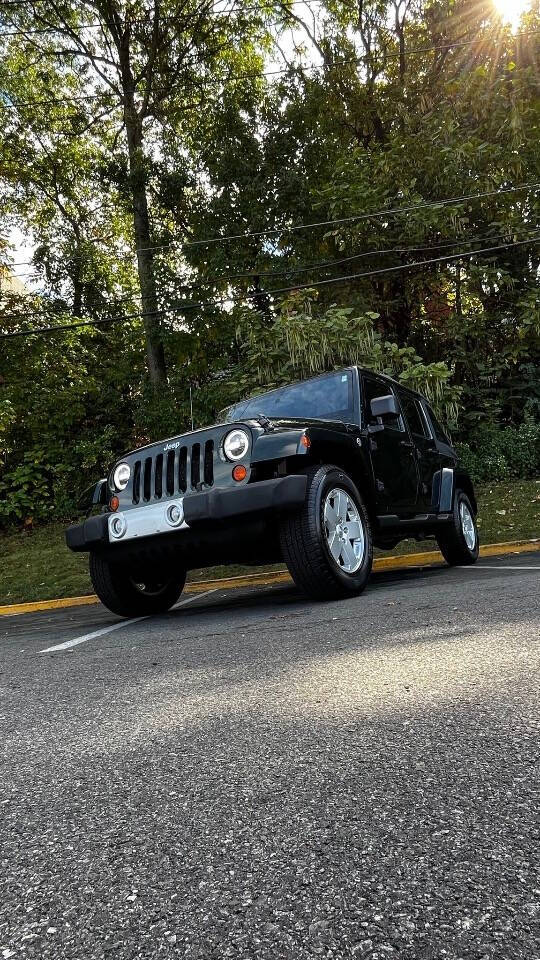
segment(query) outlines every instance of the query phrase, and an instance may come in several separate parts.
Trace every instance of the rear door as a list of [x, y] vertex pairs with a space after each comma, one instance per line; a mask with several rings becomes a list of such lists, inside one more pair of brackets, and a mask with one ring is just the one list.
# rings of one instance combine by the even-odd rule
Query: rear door
[[397, 392], [401, 410], [412, 440], [417, 461], [419, 476], [418, 511], [429, 511], [438, 505], [432, 502], [433, 481], [435, 473], [440, 469], [441, 458], [434, 439], [431, 434], [422, 406], [418, 398], [413, 394], [398, 388]]
[[[418, 473], [412, 440], [409, 436], [401, 416], [390, 419], [386, 419], [383, 428], [370, 434], [370, 451], [373, 470], [378, 512], [384, 514], [413, 515], [416, 511], [418, 484]], [[371, 400], [377, 397], [386, 396], [394, 392], [389, 383], [373, 375], [362, 374], [363, 409], [363, 423], [369, 426], [378, 426], [377, 418], [372, 417], [370, 406]]]

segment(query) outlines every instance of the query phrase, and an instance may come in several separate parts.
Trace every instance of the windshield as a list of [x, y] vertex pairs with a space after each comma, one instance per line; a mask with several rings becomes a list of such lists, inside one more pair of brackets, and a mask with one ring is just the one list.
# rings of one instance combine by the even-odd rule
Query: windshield
[[340, 371], [289, 386], [277, 389], [237, 404], [228, 409], [226, 416], [228, 422], [243, 419], [255, 418], [260, 415], [277, 418], [324, 419], [352, 422], [354, 418], [353, 381], [352, 371]]

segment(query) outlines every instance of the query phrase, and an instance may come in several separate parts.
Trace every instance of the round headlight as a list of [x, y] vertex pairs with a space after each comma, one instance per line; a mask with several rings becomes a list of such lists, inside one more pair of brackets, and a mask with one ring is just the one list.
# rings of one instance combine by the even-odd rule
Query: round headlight
[[247, 453], [249, 449], [249, 438], [246, 432], [241, 429], [234, 429], [225, 436], [223, 443], [223, 451], [228, 460], [234, 461], [241, 460]]
[[129, 465], [125, 463], [121, 463], [115, 468], [113, 476], [113, 482], [116, 489], [120, 491], [124, 490], [129, 482], [131, 470]]

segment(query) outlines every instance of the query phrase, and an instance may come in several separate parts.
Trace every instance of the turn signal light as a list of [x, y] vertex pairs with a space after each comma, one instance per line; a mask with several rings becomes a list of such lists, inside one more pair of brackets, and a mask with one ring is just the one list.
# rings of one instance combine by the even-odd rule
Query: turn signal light
[[311, 442], [310, 438], [306, 435], [305, 434], [301, 436], [300, 440], [300, 444], [307, 449], [311, 446]]
[[232, 473], [233, 479], [238, 482], [242, 481], [246, 478], [247, 474], [247, 470], [245, 466], [240, 463], [233, 468]]
[[118, 509], [120, 504], [119, 499], [117, 496], [112, 496], [109, 502], [109, 506], [111, 511], [116, 512]]

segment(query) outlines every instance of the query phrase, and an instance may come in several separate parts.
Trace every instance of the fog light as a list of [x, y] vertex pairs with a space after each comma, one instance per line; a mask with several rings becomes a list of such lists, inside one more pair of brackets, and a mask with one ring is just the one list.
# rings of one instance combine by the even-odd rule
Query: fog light
[[243, 465], [238, 465], [233, 468], [232, 473], [233, 479], [238, 482], [242, 481], [246, 478], [247, 474], [247, 468]]
[[127, 527], [127, 522], [125, 516], [122, 514], [117, 514], [109, 520], [109, 529], [111, 536], [115, 539], [121, 539], [125, 534]]
[[182, 524], [184, 517], [183, 508], [181, 504], [177, 503], [173, 503], [166, 509], [166, 518], [168, 523], [172, 526], [176, 527]]

